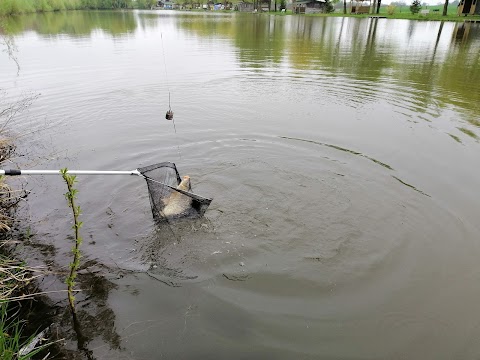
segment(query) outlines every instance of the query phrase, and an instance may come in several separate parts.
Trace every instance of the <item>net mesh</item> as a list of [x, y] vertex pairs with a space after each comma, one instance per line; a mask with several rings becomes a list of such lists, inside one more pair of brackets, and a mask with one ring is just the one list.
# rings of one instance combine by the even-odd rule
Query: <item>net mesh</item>
[[168, 162], [164, 162], [140, 168], [138, 170], [144, 177], [147, 183], [152, 211], [153, 217], [155, 221], [163, 221], [171, 219], [187, 217], [202, 217], [212, 200], [191, 193], [191, 184], [188, 176], [181, 178], [174, 163]]

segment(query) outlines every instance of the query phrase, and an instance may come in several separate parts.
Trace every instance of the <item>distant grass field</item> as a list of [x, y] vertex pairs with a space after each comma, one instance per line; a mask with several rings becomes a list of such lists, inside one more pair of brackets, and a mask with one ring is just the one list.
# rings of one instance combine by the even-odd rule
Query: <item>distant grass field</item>
[[[430, 13], [438, 13], [441, 15], [443, 11], [443, 5], [431, 5], [427, 6], [422, 6], [422, 10], [426, 9], [430, 10]], [[396, 14], [400, 14], [405, 13], [411, 14], [409, 5], [406, 6], [396, 7], [395, 12]], [[447, 11], [447, 15], [456, 15], [457, 13], [457, 6], [453, 6], [449, 5]], [[380, 13], [385, 14], [387, 13], [387, 6], [382, 6], [380, 10]]]
[[[442, 16], [443, 9], [443, 5], [433, 5], [429, 6], [422, 6], [422, 10], [427, 10], [427, 9], [431, 12], [426, 16], [434, 15], [438, 15]], [[404, 6], [400, 7], [396, 7], [394, 15], [407, 14], [412, 15], [410, 11], [410, 7], [408, 6]], [[447, 16], [452, 15], [458, 16], [457, 15], [457, 6], [448, 6], [447, 12]], [[382, 6], [380, 10], [380, 14], [387, 14], [387, 7]]]
[[343, 9], [335, 9], [335, 12], [330, 14], [310, 14], [306, 16], [326, 16], [343, 17], [341, 16], [364, 18], [372, 16], [384, 16], [388, 18], [395, 19], [425, 20], [444, 21], [453, 21], [462, 22], [467, 19], [473, 19], [480, 20], [480, 16], [477, 15], [473, 16], [469, 15], [466, 17], [457, 15], [457, 5], [450, 5], [447, 10], [447, 16], [442, 16], [443, 9], [443, 5], [422, 6], [421, 10], [429, 10], [429, 14], [425, 15], [419, 14], [411, 14], [409, 6], [396, 7], [394, 12], [391, 16], [387, 12], [387, 6], [385, 5], [380, 8], [379, 14], [349, 14], [350, 8], [347, 6], [347, 14], [343, 15]]

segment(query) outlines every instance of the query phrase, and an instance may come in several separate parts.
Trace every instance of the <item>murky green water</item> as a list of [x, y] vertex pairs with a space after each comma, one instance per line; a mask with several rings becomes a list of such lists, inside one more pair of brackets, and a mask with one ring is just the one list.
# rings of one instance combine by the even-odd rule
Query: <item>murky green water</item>
[[[139, 177], [79, 177], [79, 201], [83, 209], [85, 261], [95, 259], [110, 282], [109, 293], [94, 291], [98, 307], [83, 317], [91, 328], [88, 346], [97, 358], [154, 359], [159, 358], [258, 359], [476, 359], [480, 350], [480, 316], [477, 305], [480, 294], [479, 192], [480, 80], [480, 25], [397, 20], [168, 12], [76, 12], [25, 16], [5, 22], [16, 44], [20, 73], [5, 52], [0, 55], [0, 88], [6, 89], [8, 101], [28, 92], [42, 94], [27, 113], [23, 113], [13, 129], [19, 133], [36, 132], [20, 143], [35, 159], [24, 166], [50, 168], [128, 170], [162, 161], [175, 161], [182, 174], [189, 174], [196, 193], [215, 198], [204, 220], [156, 228], [152, 222], [146, 185]], [[65, 239], [70, 232], [69, 214], [63, 196], [64, 186], [58, 177], [29, 178], [28, 209], [36, 243], [55, 246], [48, 256], [58, 264], [65, 265], [70, 246]], [[164, 118], [170, 92], [177, 133]], [[64, 288], [60, 280], [46, 282], [49, 289]]]

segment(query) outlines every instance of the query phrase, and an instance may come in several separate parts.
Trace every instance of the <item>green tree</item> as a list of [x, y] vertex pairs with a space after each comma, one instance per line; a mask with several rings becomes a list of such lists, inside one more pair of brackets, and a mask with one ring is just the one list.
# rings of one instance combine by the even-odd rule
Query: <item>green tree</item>
[[[420, 11], [421, 7], [421, 5], [420, 0], [414, 0], [411, 5], [410, 8], [410, 10], [412, 14], [416, 14]], [[447, 2], [449, 1], [447, 0], [446, 0]]]

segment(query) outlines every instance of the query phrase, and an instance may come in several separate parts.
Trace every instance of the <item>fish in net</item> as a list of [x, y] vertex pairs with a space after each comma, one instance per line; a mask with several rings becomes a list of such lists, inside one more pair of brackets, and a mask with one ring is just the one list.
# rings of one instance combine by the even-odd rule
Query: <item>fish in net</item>
[[[203, 216], [212, 200], [192, 193], [190, 179], [187, 175], [181, 178], [174, 163], [168, 162], [163, 162], [132, 170], [67, 170], [68, 175], [134, 175], [143, 177], [147, 183], [152, 212], [154, 220], [159, 221], [183, 217], [199, 217]], [[42, 170], [0, 169], [0, 175], [14, 176], [27, 175], [58, 175], [62, 174], [62, 170]]]
[[162, 221], [181, 218], [195, 218], [203, 216], [208, 207], [213, 199], [205, 198], [192, 193], [190, 177], [188, 176], [181, 177], [174, 163], [168, 162], [162, 162], [137, 169], [147, 182], [150, 202], [154, 221]]

